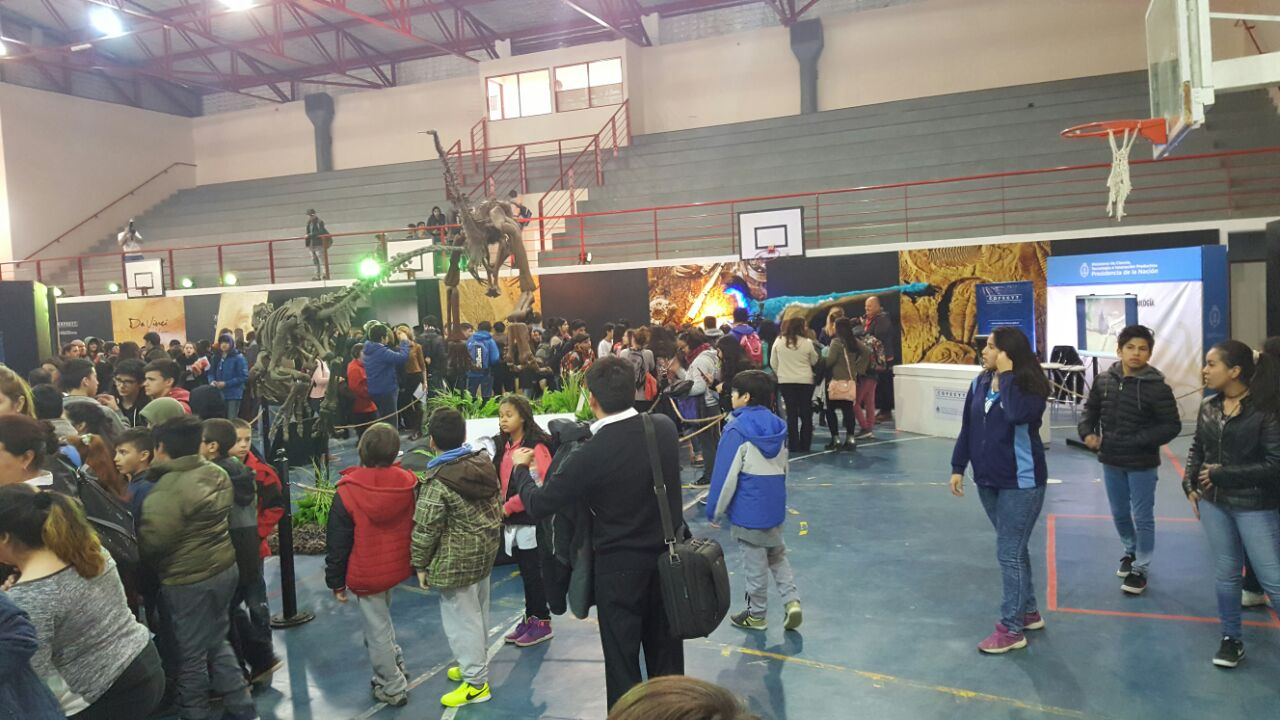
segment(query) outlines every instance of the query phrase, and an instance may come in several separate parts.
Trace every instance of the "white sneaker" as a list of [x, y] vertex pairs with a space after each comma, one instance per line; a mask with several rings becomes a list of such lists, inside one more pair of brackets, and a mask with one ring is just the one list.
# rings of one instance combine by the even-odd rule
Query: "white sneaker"
[[1257, 607], [1265, 605], [1270, 605], [1270, 601], [1265, 594], [1247, 591], [1242, 591], [1241, 602], [1242, 607], [1247, 608]]

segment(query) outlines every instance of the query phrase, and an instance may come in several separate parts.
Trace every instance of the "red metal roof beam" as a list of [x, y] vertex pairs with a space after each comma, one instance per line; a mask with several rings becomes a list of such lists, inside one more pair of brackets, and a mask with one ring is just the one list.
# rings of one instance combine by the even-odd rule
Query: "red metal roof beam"
[[637, 35], [606, 19], [600, 14], [593, 12], [581, 4], [580, 0], [561, 0], [565, 5], [602, 27], [610, 30], [621, 38], [642, 46], [650, 46], [648, 36]]

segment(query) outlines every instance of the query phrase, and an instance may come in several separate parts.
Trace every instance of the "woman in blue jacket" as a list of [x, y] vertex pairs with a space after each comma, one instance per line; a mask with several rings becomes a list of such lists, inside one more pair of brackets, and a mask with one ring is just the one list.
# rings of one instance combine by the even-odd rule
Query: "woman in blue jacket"
[[227, 333], [219, 337], [219, 349], [221, 354], [217, 357], [211, 373], [212, 379], [211, 385], [221, 389], [227, 410], [227, 417], [234, 418], [239, 417], [239, 410], [248, 376], [247, 362], [244, 356], [237, 348], [233, 337]]
[[984, 372], [973, 381], [967, 395], [961, 431], [952, 454], [951, 494], [963, 497], [963, 473], [971, 465], [980, 500], [997, 533], [997, 559], [1002, 569], [1002, 594], [1001, 619], [994, 632], [977, 646], [982, 652], [999, 654], [1027, 646], [1024, 631], [1044, 628], [1034, 595], [1028, 542], [1044, 502], [1047, 468], [1039, 433], [1050, 387], [1036, 355], [1024, 333], [1013, 327], [996, 328], [982, 352]]

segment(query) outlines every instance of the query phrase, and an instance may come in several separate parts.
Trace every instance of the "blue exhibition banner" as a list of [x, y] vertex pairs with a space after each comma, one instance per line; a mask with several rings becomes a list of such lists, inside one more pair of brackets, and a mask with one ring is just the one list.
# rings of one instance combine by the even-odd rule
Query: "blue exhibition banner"
[[989, 335], [996, 327], [1016, 327], [1026, 335], [1034, 348], [1036, 343], [1035, 322], [1035, 291], [1033, 282], [1029, 281], [981, 284], [976, 285], [977, 325], [978, 335]]
[[1203, 271], [1201, 246], [1105, 254], [1050, 257], [1047, 264], [1047, 278], [1049, 286], [1118, 284], [1160, 282], [1201, 281]]

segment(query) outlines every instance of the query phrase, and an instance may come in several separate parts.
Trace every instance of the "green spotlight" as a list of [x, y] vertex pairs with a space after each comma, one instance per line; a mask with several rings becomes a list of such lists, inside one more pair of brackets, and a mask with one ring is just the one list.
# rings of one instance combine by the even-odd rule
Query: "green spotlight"
[[194, 287], [194, 281], [189, 277], [182, 277], [180, 280], [180, 284], [182, 288], [187, 289]]
[[115, 282], [110, 282], [107, 286], [108, 291], [111, 293], [118, 293], [120, 290], [120, 285]]
[[358, 276], [363, 279], [371, 279], [380, 276], [383, 270], [382, 266], [376, 258], [370, 257], [366, 257], [359, 262], [358, 267]]
[[228, 272], [223, 277], [223, 284], [229, 286], [235, 286], [238, 282], [238, 278], [234, 273]]

